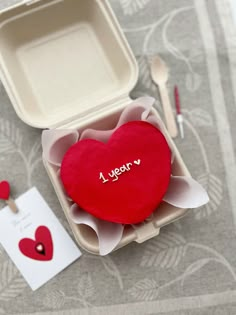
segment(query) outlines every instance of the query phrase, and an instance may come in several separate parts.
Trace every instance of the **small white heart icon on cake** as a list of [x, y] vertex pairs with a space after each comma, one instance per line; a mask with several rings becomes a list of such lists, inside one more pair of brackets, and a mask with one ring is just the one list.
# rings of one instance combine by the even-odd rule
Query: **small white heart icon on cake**
[[139, 165], [140, 165], [141, 161], [140, 159], [137, 160], [136, 161], [135, 159], [134, 164]]

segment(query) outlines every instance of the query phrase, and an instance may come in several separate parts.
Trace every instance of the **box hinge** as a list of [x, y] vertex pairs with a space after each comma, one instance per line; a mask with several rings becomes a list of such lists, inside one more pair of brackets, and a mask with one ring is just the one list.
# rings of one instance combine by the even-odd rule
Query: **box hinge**
[[135, 231], [135, 233], [137, 237], [135, 240], [137, 243], [142, 243], [149, 239], [154, 237], [158, 235], [160, 231], [160, 228], [156, 227], [151, 221], [149, 222], [144, 222], [139, 224], [133, 225], [132, 225]]

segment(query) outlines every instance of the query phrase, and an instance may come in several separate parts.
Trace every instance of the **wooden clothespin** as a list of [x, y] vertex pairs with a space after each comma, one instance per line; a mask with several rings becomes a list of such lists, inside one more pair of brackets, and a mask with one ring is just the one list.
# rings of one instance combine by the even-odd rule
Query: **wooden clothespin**
[[0, 199], [4, 200], [9, 207], [14, 213], [18, 213], [19, 211], [15, 202], [10, 196], [10, 185], [7, 181], [4, 181], [0, 182]]

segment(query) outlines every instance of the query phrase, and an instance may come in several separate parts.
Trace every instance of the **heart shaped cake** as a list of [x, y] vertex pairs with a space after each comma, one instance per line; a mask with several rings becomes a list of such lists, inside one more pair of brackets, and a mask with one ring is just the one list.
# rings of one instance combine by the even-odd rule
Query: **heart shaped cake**
[[125, 124], [118, 128], [112, 135], [107, 143], [103, 143], [92, 139], [88, 139], [82, 140], [71, 146], [63, 158], [60, 175], [63, 184], [68, 196], [84, 210], [98, 218], [112, 222], [126, 224], [134, 224], [144, 221], [156, 209], [166, 192], [169, 184], [171, 173], [171, 152], [164, 136], [159, 130], [149, 123], [142, 121], [133, 121]]

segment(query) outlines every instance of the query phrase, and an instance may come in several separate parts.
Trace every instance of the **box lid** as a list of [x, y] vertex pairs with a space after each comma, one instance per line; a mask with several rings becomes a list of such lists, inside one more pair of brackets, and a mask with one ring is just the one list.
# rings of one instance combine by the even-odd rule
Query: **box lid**
[[71, 120], [84, 119], [89, 116], [117, 109], [127, 97], [136, 83], [138, 75], [137, 63], [110, 7], [106, 0], [54, 0], [35, 0], [26, 1], [0, 12], [0, 77], [7, 91], [18, 116], [29, 125], [41, 128], [50, 128], [62, 125]]

